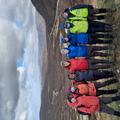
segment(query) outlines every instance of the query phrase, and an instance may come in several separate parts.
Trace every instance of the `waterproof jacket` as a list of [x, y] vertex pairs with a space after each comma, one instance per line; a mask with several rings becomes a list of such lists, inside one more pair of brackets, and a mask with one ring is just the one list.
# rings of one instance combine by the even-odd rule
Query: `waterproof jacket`
[[87, 20], [88, 17], [92, 15], [91, 13], [91, 9], [92, 9], [94, 8], [90, 5], [83, 4], [79, 4], [75, 6], [71, 8], [70, 7], [68, 13], [67, 11], [68, 15], [68, 18], [66, 19], [75, 20]]
[[78, 9], [70, 10], [68, 15], [68, 19], [73, 20], [87, 20], [88, 14], [88, 8], [82, 8]]
[[78, 57], [88, 57], [89, 55], [89, 50], [87, 46], [73, 46], [71, 45], [67, 48], [68, 50], [69, 51], [67, 55], [69, 59], [75, 58]]
[[75, 94], [82, 95], [95, 96], [96, 96], [96, 88], [94, 82], [90, 82], [86, 83], [81, 82], [80, 84], [74, 86], [78, 89], [75, 91]]
[[89, 67], [88, 59], [84, 58], [81, 58], [77, 59], [70, 59], [69, 63], [70, 61], [70, 66], [69, 66], [65, 68], [69, 69], [70, 74], [71, 73], [75, 73], [74, 72], [79, 70], [80, 71], [86, 71], [90, 68]]
[[69, 31], [72, 33], [78, 34], [79, 33], [87, 33], [88, 31], [88, 21], [65, 21], [69, 23], [70, 23], [72, 27], [69, 28]]
[[72, 102], [67, 101], [68, 106], [73, 107], [77, 107], [77, 110], [83, 113], [92, 114], [96, 112], [100, 111], [100, 99], [98, 97], [94, 96], [81, 96], [76, 98], [77, 101], [74, 103], [70, 103]]
[[84, 81], [90, 81], [94, 79], [93, 71], [91, 70], [87, 70], [89, 71], [76, 71], [75, 74], [75, 80], [79, 82]]
[[86, 33], [81, 33], [77, 34], [71, 33], [68, 35], [69, 41], [69, 43], [72, 45], [84, 44], [88, 44], [88, 39], [89, 35]]

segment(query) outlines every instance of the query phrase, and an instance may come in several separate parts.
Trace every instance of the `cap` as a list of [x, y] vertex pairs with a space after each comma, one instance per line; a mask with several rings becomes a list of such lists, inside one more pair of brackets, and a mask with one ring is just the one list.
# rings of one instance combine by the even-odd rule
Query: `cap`
[[63, 11], [67, 13], [69, 12], [69, 8], [67, 8]]

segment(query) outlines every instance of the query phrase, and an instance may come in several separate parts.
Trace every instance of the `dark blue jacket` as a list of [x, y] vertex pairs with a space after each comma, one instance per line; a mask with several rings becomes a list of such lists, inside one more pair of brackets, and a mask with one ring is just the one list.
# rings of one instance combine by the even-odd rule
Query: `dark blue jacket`
[[[83, 8], [88, 8], [88, 13], [89, 15], [87, 16], [91, 16], [93, 13], [92, 12], [93, 6], [91, 5], [83, 4], [79, 4], [77, 5], [70, 8], [69, 7], [69, 11], [71, 10]], [[68, 14], [69, 16], [67, 17], [73, 16], [69, 14]], [[69, 13], [71, 12], [67, 12]]]
[[93, 71], [91, 70], [83, 72], [79, 71], [76, 71], [75, 74], [75, 80], [79, 82], [84, 81], [90, 81], [94, 80]]
[[69, 51], [68, 55], [67, 55], [69, 59], [77, 57], [88, 57], [89, 53], [88, 47], [86, 46], [73, 46], [71, 45], [67, 48]]
[[72, 45], [84, 44], [88, 44], [88, 34], [84, 33], [76, 34], [71, 33], [68, 35], [69, 41], [69, 43]]

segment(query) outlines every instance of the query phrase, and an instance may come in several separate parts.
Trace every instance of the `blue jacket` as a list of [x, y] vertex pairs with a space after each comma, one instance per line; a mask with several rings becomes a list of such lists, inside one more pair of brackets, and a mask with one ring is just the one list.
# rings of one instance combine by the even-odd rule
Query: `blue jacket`
[[68, 35], [69, 39], [69, 43], [72, 45], [84, 44], [88, 44], [88, 34], [84, 33], [77, 34], [71, 33]]
[[73, 46], [71, 45], [67, 48], [69, 51], [68, 55], [67, 55], [69, 59], [77, 57], [88, 57], [89, 53], [88, 47], [86, 46]]

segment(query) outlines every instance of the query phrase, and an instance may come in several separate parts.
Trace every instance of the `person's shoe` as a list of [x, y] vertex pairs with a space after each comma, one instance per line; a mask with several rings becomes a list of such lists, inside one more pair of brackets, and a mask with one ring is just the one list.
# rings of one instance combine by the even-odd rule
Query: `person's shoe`
[[104, 44], [107, 43], [105, 44], [110, 44], [114, 42], [111, 40], [104, 40]]
[[111, 85], [109, 84], [113, 84], [119, 82], [118, 79], [114, 78], [114, 79], [107, 81], [106, 80], [106, 84]]
[[118, 10], [115, 8], [110, 8], [112, 9], [108, 9], [108, 12], [116, 12]]
[[116, 101], [120, 100], [120, 96], [114, 96], [116, 97], [112, 97], [112, 101]]
[[105, 28], [105, 31], [111, 32], [113, 30], [112, 27], [113, 26], [105, 25], [104, 30]]
[[104, 37], [106, 38], [113, 38], [115, 37], [111, 34], [109, 34]]
[[118, 111], [114, 111], [114, 115], [119, 116], [120, 118], [120, 112]]
[[111, 93], [114, 94], [118, 92], [118, 90], [116, 89], [114, 89], [109, 91], [113, 92]]

